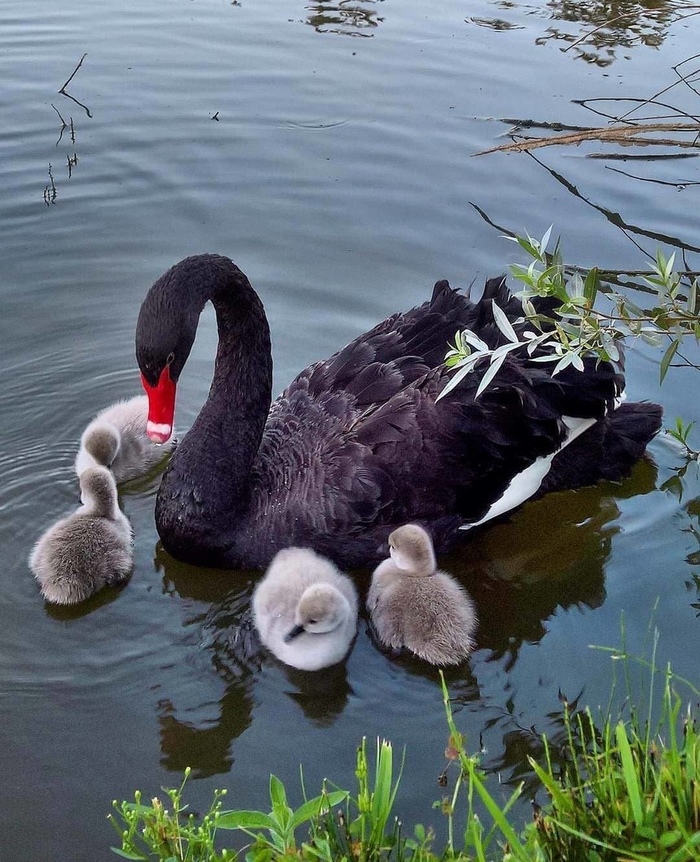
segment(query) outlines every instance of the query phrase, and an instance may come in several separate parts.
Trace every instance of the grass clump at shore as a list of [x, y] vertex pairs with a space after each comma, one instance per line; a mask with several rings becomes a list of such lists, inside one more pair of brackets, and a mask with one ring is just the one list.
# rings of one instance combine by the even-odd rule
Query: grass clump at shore
[[[121, 838], [121, 847], [111, 849], [122, 858], [152, 862], [271, 862], [296, 859], [306, 862], [435, 862], [445, 860], [492, 862], [700, 862], [700, 739], [691, 701], [684, 704], [673, 686], [683, 683], [697, 700], [700, 690], [674, 675], [669, 667], [658, 672], [654, 657], [648, 662], [611, 649], [613, 659], [623, 662], [631, 704], [630, 666], [633, 661], [648, 671], [649, 695], [643, 711], [635, 707], [613, 715], [610, 707], [597, 724], [590, 709], [564, 708], [564, 742], [555, 753], [545, 736], [542, 762], [529, 761], [541, 785], [542, 804], [536, 804], [534, 819], [522, 826], [522, 814], [514, 816], [514, 805], [524, 798], [524, 782], [516, 786], [504, 802], [476, 755], [469, 753], [464, 739], [456, 726], [444, 678], [441, 684], [449, 734], [446, 756], [458, 773], [446, 797], [436, 804], [446, 819], [446, 841], [438, 848], [432, 831], [420, 825], [407, 833], [394, 808], [402, 768], [396, 768], [391, 743], [378, 740], [372, 770], [364, 738], [357, 751], [355, 793], [324, 785], [320, 794], [294, 810], [289, 806], [283, 782], [270, 775], [270, 811], [222, 810], [224, 791], [216, 791], [209, 811], [200, 818], [188, 813], [182, 798], [188, 771], [180, 788], [165, 790], [170, 806], [156, 798], [147, 806], [137, 791], [134, 802], [115, 802], [111, 820]], [[223, 832], [233, 829], [250, 840], [244, 848], [224, 850]], [[654, 700], [658, 677], [662, 678], [660, 702]]]

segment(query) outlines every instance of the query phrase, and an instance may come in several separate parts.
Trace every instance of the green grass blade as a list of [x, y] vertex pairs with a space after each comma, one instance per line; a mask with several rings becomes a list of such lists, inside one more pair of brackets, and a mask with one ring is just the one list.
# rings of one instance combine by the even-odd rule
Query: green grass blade
[[624, 723], [619, 720], [615, 730], [616, 739], [622, 761], [623, 773], [636, 826], [640, 827], [644, 825], [644, 820], [640, 790], [633, 757]]
[[130, 860], [136, 860], [136, 862], [143, 862], [149, 858], [143, 855], [136, 855], [128, 853], [118, 848], [112, 846], [110, 849], [112, 852], [121, 857]]
[[[498, 828], [508, 843], [513, 858], [522, 862], [532, 862], [531, 856], [522, 845], [518, 836], [504, 814], [501, 808], [491, 795], [479, 776], [472, 772], [469, 780], [473, 781], [478, 794]], [[521, 783], [519, 790], [523, 789]]]

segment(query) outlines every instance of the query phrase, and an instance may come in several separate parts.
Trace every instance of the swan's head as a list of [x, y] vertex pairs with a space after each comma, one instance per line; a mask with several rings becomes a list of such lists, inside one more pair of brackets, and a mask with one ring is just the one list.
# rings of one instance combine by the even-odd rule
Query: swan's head
[[329, 584], [322, 583], [313, 585], [307, 588], [302, 595], [298, 603], [295, 614], [295, 625], [284, 638], [287, 644], [303, 633], [318, 634], [327, 633], [335, 630], [346, 621], [350, 612], [350, 607], [347, 600], [338, 589]]
[[137, 321], [135, 341], [137, 360], [141, 374], [141, 380], [149, 402], [147, 434], [154, 442], [163, 443], [170, 438], [173, 430], [177, 381], [188, 358], [194, 341], [201, 307], [197, 308], [187, 301], [189, 282], [193, 274], [187, 259], [174, 266], [154, 283], [142, 303]]
[[391, 557], [395, 565], [401, 570], [414, 575], [424, 575], [428, 576], [434, 573], [436, 569], [436, 560], [432, 540], [429, 534], [421, 527], [415, 524], [407, 524], [393, 531], [389, 536], [389, 548]]
[[88, 468], [82, 472], [79, 478], [81, 493], [81, 501], [83, 505], [91, 509], [95, 516], [100, 517], [112, 518], [118, 505], [117, 488], [113, 475], [107, 468], [100, 466]]
[[144, 388], [149, 398], [147, 434], [154, 442], [165, 443], [172, 434], [174, 419], [176, 384], [193, 346], [200, 314], [208, 300], [225, 295], [232, 295], [232, 289], [248, 288], [248, 302], [256, 301], [264, 320], [261, 303], [252, 290], [246, 277], [232, 261], [220, 255], [202, 254], [191, 256], [180, 261], [157, 280], [150, 289], [141, 305], [136, 328], [136, 355]]
[[85, 449], [98, 465], [110, 467], [120, 450], [121, 446], [121, 438], [118, 429], [110, 423], [106, 422], [90, 429], [84, 440]]

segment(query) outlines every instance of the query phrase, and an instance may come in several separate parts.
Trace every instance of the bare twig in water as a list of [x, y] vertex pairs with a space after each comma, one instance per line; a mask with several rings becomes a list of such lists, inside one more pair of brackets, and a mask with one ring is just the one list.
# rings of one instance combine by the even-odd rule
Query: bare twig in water
[[[56, 148], [61, 141], [65, 129], [68, 127], [64, 119], [61, 114], [53, 103], [51, 103], [51, 106], [54, 110], [58, 116], [61, 123], [61, 127], [58, 138], [55, 144]], [[72, 126], [72, 119], [71, 124]]]
[[[674, 105], [659, 101], [655, 98], [645, 99], [630, 97], [599, 97], [588, 99], [577, 99], [572, 101], [595, 114], [620, 124], [630, 115], [646, 105], [652, 105], [667, 109], [673, 113], [666, 115], [657, 115], [640, 117], [633, 121], [627, 121], [631, 124], [637, 123], [643, 129], [643, 123], [650, 120], [655, 121], [682, 116], [700, 125], [700, 118], [681, 109]], [[632, 108], [621, 116], [597, 110], [591, 106], [594, 102], [636, 103], [636, 107]], [[677, 86], [677, 81], [671, 86]]]
[[70, 76], [58, 91], [61, 94], [75, 102], [79, 106], [84, 109], [88, 117], [92, 118], [92, 115], [88, 107], [73, 96], [67, 92], [66, 88], [82, 65], [84, 60], [87, 55], [87, 51], [83, 55]]
[[639, 181], [674, 187], [679, 190], [687, 186], [694, 185], [700, 185], [700, 181], [683, 181], [681, 180], [673, 182], [635, 175], [617, 168], [605, 165], [605, 169], [615, 172]]
[[62, 126], [62, 128], [66, 128], [68, 126], [67, 125], [64, 119], [61, 114], [53, 103], [51, 103], [51, 106], [57, 114], [61, 122]]
[[648, 153], [642, 154], [618, 153], [601, 153], [587, 153], [586, 157], [590, 159], [605, 160], [613, 161], [617, 160], [626, 161], [642, 161], [646, 162], [661, 161], [696, 158], [700, 153], [674, 153], [652, 154]]
[[[527, 139], [497, 146], [474, 154], [478, 156], [498, 152], [521, 152], [554, 145], [573, 145], [592, 140], [625, 144], [690, 147], [696, 147], [696, 143], [677, 139], [658, 139], [641, 136], [642, 126], [627, 124], [622, 126], [601, 128], [550, 137]], [[700, 130], [700, 125], [681, 123], [655, 123], [643, 126], [644, 133], [655, 132], [693, 132], [697, 135]]]
[[60, 93], [66, 95], [65, 90], [68, 85], [82, 65], [84, 60], [87, 55], [87, 52], [83, 54], [83, 55], [70, 76], [58, 91]]

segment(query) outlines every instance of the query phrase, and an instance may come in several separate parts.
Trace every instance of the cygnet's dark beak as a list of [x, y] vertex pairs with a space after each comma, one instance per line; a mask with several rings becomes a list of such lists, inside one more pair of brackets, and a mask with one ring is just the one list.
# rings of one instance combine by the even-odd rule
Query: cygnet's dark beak
[[284, 636], [284, 640], [287, 644], [293, 640], [303, 633], [305, 630], [303, 625], [297, 625]]
[[376, 553], [380, 556], [385, 557], [389, 557], [389, 547], [388, 542], [384, 542], [377, 547]]

